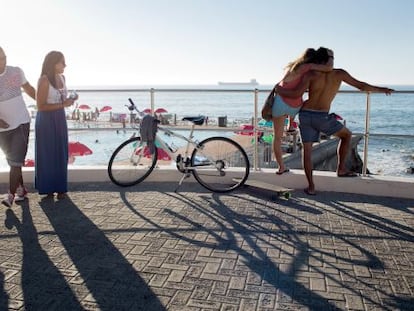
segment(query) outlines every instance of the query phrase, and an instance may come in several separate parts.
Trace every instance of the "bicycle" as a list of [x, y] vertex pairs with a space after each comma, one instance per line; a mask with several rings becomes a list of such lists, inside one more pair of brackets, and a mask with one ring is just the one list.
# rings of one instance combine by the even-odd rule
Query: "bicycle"
[[[179, 181], [176, 191], [185, 179], [193, 175], [197, 182], [210, 191], [222, 193], [229, 192], [242, 186], [248, 178], [250, 166], [247, 154], [237, 142], [227, 137], [216, 136], [207, 138], [199, 142], [195, 140], [193, 135], [196, 125], [202, 125], [205, 121], [205, 116], [185, 117], [181, 120], [191, 122], [190, 132], [188, 137], [157, 124], [157, 132], [155, 142], [156, 147], [152, 155], [146, 142], [142, 141], [140, 136], [133, 137], [120, 144], [113, 153], [108, 164], [108, 173], [112, 182], [119, 186], [126, 187], [135, 185], [146, 179], [152, 172], [156, 166], [158, 161], [172, 160], [175, 154], [176, 167], [183, 175]], [[174, 137], [186, 142], [185, 148], [178, 148], [172, 144], [170, 145], [159, 136], [159, 131], [170, 137]], [[133, 101], [129, 98], [130, 105], [126, 105], [131, 113], [135, 110], [138, 122], [144, 115], [135, 105]], [[133, 128], [138, 129], [137, 122], [133, 122]]]

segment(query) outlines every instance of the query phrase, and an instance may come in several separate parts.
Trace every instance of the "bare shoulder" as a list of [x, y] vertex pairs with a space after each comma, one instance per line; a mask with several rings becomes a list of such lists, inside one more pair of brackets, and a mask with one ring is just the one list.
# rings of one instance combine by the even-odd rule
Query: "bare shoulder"
[[46, 75], [42, 75], [39, 79], [39, 83], [48, 83], [48, 79]]
[[38, 81], [38, 88], [48, 88], [49, 84], [49, 81], [46, 75], [44, 75], [40, 77]]
[[334, 70], [333, 68], [333, 73], [338, 76], [343, 76], [348, 75], [348, 72], [345, 70], [341, 68], [335, 68]]

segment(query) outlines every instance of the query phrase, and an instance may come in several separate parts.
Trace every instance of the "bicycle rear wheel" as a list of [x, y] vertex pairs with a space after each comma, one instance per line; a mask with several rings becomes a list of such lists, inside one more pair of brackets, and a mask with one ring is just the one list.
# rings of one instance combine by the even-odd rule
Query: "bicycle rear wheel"
[[191, 157], [192, 172], [195, 178], [202, 186], [211, 191], [223, 193], [231, 191], [243, 185], [248, 178], [250, 167], [248, 158], [246, 153], [238, 143], [226, 137], [210, 137], [199, 143], [199, 147], [193, 150]]
[[140, 137], [133, 137], [120, 145], [113, 153], [108, 164], [108, 174], [112, 182], [120, 186], [125, 187], [135, 185], [139, 183], [149, 176], [156, 164], [157, 160], [157, 152], [156, 147], [153, 154], [151, 154], [146, 142], [143, 142]]

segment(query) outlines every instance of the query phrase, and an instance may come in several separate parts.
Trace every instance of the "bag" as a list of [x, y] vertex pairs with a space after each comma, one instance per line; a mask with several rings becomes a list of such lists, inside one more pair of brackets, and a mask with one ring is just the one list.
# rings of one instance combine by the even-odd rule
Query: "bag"
[[272, 108], [274, 101], [275, 98], [277, 94], [276, 90], [276, 86], [275, 86], [270, 93], [266, 99], [261, 111], [262, 118], [266, 120], [267, 121], [271, 121], [272, 119]]
[[153, 154], [155, 151], [155, 142], [156, 134], [158, 129], [158, 125], [159, 121], [153, 116], [149, 114], [148, 114], [143, 117], [143, 118], [141, 122], [140, 133], [141, 139], [143, 142], [147, 142], [147, 146], [149, 147], [150, 154]]

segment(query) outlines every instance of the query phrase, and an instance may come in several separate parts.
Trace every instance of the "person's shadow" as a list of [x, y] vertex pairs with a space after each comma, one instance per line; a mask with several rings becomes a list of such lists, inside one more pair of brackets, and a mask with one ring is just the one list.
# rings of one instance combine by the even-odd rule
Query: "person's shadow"
[[[18, 219], [12, 209], [6, 209], [6, 217], [5, 224], [6, 228], [11, 229], [15, 227], [21, 240], [23, 251], [21, 283], [22, 287], [25, 309], [28, 310], [83, 310], [74, 293], [61, 273], [50, 259], [47, 253], [44, 251], [39, 243], [37, 231], [33, 223], [28, 203], [22, 204], [22, 220]], [[7, 306], [2, 309], [3, 301], [0, 306], [0, 310], [7, 310]]]
[[99, 228], [86, 216], [80, 210], [70, 199], [70, 198], [55, 202], [51, 200], [41, 200], [40, 205], [49, 220], [66, 251], [79, 273], [79, 281], [83, 281], [91, 294], [95, 303], [100, 310], [135, 310], [156, 311], [165, 309], [158, 298], [123, 255], [111, 242]]
[[9, 297], [7, 293], [4, 288], [4, 275], [0, 270], [0, 310], [6, 310], [8, 309], [8, 305]]

